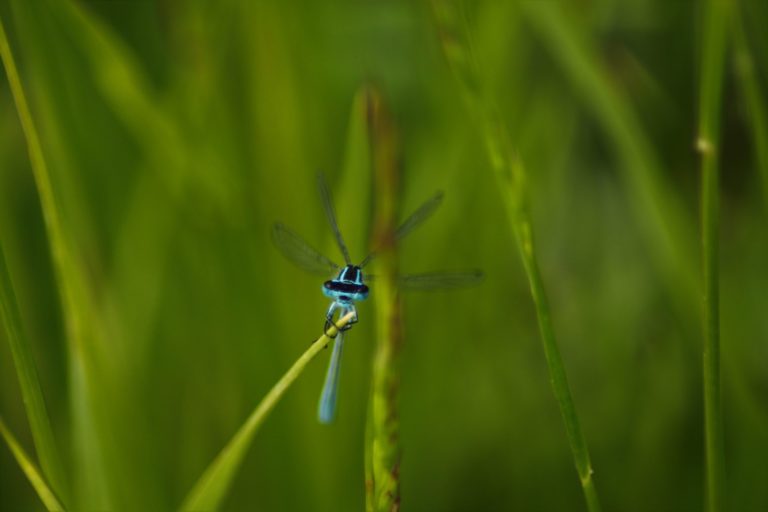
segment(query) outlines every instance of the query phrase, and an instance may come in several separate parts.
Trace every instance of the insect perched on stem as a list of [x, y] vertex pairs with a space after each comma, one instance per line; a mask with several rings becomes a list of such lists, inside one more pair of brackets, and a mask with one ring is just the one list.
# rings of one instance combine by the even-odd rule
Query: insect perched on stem
[[[299, 236], [281, 223], [273, 225], [273, 240], [277, 248], [294, 264], [312, 273], [334, 277], [324, 282], [322, 288], [323, 294], [332, 300], [326, 314], [325, 333], [334, 322], [334, 315], [338, 312], [340, 317], [352, 312], [354, 318], [337, 333], [318, 408], [319, 422], [329, 423], [334, 419], [344, 333], [359, 321], [355, 303], [367, 299], [370, 289], [364, 282], [372, 277], [363, 273], [363, 268], [375, 258], [376, 252], [372, 252], [357, 265], [353, 264], [338, 225], [330, 193], [323, 175], [318, 174], [318, 185], [325, 213], [345, 262], [343, 268], [313, 248]], [[440, 272], [399, 276], [397, 281], [400, 288], [422, 290], [454, 288], [477, 284], [482, 278], [482, 272], [477, 270], [462, 272]], [[397, 242], [432, 215], [443, 201], [443, 193], [439, 192], [425, 202], [398, 227], [393, 236]]]

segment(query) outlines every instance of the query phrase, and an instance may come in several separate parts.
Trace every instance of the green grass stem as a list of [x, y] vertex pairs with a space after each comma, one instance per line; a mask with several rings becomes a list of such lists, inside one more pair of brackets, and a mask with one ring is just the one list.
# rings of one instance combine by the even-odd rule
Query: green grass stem
[[0, 417], [0, 434], [6, 442], [14, 457], [48, 511], [55, 512], [66, 510], [48, 485], [38, 469], [8, 429]]
[[525, 172], [521, 161], [510, 156], [505, 165], [510, 166], [512, 176], [518, 176], [518, 180], [506, 180], [503, 184], [505, 207], [512, 227], [528, 280], [531, 294], [536, 309], [540, 332], [552, 388], [562, 416], [577, 472], [580, 480], [588, 510], [592, 512], [599, 512], [601, 508], [593, 477], [593, 471], [586, 440], [582, 432], [568, 382], [566, 371], [556, 339], [551, 319], [551, 315], [545, 288], [538, 264], [530, 216], [526, 206], [523, 187]]
[[507, 133], [491, 102], [485, 96], [477, 77], [476, 69], [477, 65], [473, 55], [467, 20], [452, 1], [433, 0], [434, 13], [447, 59], [463, 86], [470, 108], [484, 132], [491, 164], [502, 191], [502, 199], [508, 214], [508, 219], [520, 252], [537, 314], [543, 347], [553, 390], [563, 419], [568, 439], [589, 512], [597, 512], [601, 509], [593, 478], [593, 471], [585, 438], [582, 432], [568, 382], [565, 369], [556, 340], [543, 280], [538, 266], [529, 209], [527, 203], [526, 173], [521, 160], [511, 150]]
[[36, 366], [24, 331], [17, 301], [7, 266], [3, 247], [0, 241], [0, 315], [6, 330], [30, 427], [36, 451], [42, 470], [56, 493], [61, 496], [66, 496], [68, 487], [65, 482], [65, 476], [42, 391]]
[[376, 346], [373, 358], [371, 384], [366, 432], [365, 460], [366, 464], [366, 511], [371, 512], [388, 512], [400, 510], [400, 467], [401, 451], [399, 431], [400, 425], [398, 406], [400, 378], [400, 367], [399, 363], [402, 341], [401, 307], [396, 287], [397, 272], [394, 235], [396, 227], [399, 177], [399, 151], [395, 126], [380, 95], [372, 91], [368, 97], [368, 117], [375, 197], [373, 231], [373, 245], [378, 251], [376, 260], [377, 272], [375, 304], [376, 316]]
[[699, 105], [699, 121], [697, 146], [701, 155], [701, 230], [703, 277], [703, 380], [706, 468], [706, 503], [708, 512], [717, 512], [723, 509], [725, 468], [721, 396], [720, 329], [719, 304], [719, 157], [720, 151], [719, 140], [725, 56], [728, 38], [727, 30], [730, 10], [722, 0], [709, 0], [704, 8], [703, 27], [703, 50], [701, 56], [701, 69]]
[[[307, 366], [328, 344], [338, 331], [332, 326], [309, 347], [277, 382], [252, 412], [237, 432], [207, 468], [186, 497], [181, 507], [182, 511], [201, 511], [218, 510], [247, 451], [255, 434], [261, 425], [289, 388]], [[350, 313], [336, 321], [336, 325], [340, 328], [344, 327], [354, 316]]]

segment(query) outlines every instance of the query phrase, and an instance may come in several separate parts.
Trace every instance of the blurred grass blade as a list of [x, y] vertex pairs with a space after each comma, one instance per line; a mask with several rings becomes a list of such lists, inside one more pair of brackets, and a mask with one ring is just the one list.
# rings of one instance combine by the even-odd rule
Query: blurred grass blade
[[703, 379], [707, 490], [706, 495], [707, 511], [717, 512], [723, 509], [725, 470], [721, 394], [719, 292], [719, 187], [720, 117], [727, 37], [728, 17], [730, 10], [727, 3], [720, 0], [709, 0], [704, 10], [703, 25], [703, 43], [699, 105], [699, 121], [697, 146], [701, 154], [701, 210], [703, 285], [703, 331], [704, 335], [703, 358]]
[[736, 70], [741, 94], [745, 103], [745, 114], [751, 126], [756, 162], [762, 184], [764, 206], [768, 212], [768, 113], [765, 102], [755, 65], [753, 55], [749, 45], [743, 19], [743, 5], [739, 2], [734, 2], [732, 17], [732, 32]]
[[349, 117], [342, 171], [335, 181], [333, 187], [339, 219], [343, 219], [343, 230], [354, 260], [359, 261], [368, 251], [370, 220], [367, 215], [360, 215], [360, 212], [366, 212], [370, 210], [372, 192], [370, 167], [371, 161], [368, 127], [368, 112], [369, 98], [373, 90], [372, 86], [362, 86], [356, 91]]
[[[555, 336], [547, 297], [537, 260], [531, 222], [527, 209], [516, 203], [515, 198], [522, 200], [523, 191], [517, 190], [513, 182], [509, 181], [506, 187], [501, 189], [505, 191], [505, 204], [528, 279], [531, 295], [535, 305], [544, 352], [548, 367], [552, 388], [560, 409], [574, 460], [589, 512], [599, 512], [601, 508], [594, 482], [593, 471], [586, 440], [582, 432], [568, 382], [566, 371]], [[525, 176], [521, 161], [511, 157], [509, 164], [513, 175]]]
[[395, 251], [395, 238], [399, 176], [399, 159], [396, 130], [380, 95], [371, 89], [369, 96], [369, 128], [375, 195], [375, 210], [372, 246], [377, 248], [377, 274], [375, 303], [376, 315], [376, 346], [373, 360], [365, 445], [366, 511], [371, 512], [399, 510], [400, 504], [400, 480], [399, 471], [401, 452], [399, 433], [398, 391], [400, 383], [399, 355], [402, 344], [402, 331], [400, 303], [396, 287], [397, 271]]
[[491, 101], [487, 99], [477, 78], [477, 68], [472, 51], [468, 22], [454, 0], [432, 0], [433, 10], [445, 55], [456, 76], [463, 85], [470, 109], [484, 131], [490, 162], [498, 181], [509, 220], [524, 266], [538, 318], [540, 333], [553, 391], [558, 402], [577, 471], [580, 479], [587, 506], [590, 512], [597, 512], [601, 509], [593, 478], [593, 471], [585, 438], [582, 432], [568, 383], [565, 369], [555, 337], [547, 298], [537, 261], [531, 219], [527, 204], [526, 173], [520, 158], [514, 155], [509, 145], [509, 137]]
[[17, 462], [37, 493], [47, 510], [52, 511], [64, 511], [64, 508], [33, 463], [14, 437], [10, 432], [0, 417], [0, 433], [10, 449]]
[[[44, 156], [40, 140], [8, 41], [3, 24], [0, 18], [0, 52], [27, 145], [31, 166], [39, 196], [65, 322], [70, 353], [70, 364], [74, 367], [81, 369], [87, 374], [89, 369], [88, 360], [89, 348], [86, 342], [86, 331], [89, 325], [87, 312], [90, 301], [84, 290], [85, 280], [80, 267], [72, 256], [72, 252], [64, 231], [48, 168]], [[108, 491], [101, 484], [104, 480], [97, 476], [102, 472], [100, 462], [103, 455], [98, 439], [91, 436], [87, 439], [88, 451], [95, 457], [88, 459], [89, 463], [80, 476], [83, 482], [94, 482], [93, 492], [87, 492], [88, 496], [102, 496], [98, 506], [109, 509]], [[93, 423], [93, 411], [90, 407], [76, 411], [74, 434], [75, 438], [85, 440], [86, 436], [78, 428], [78, 424]], [[93, 391], [85, 378], [81, 386], [73, 385], [70, 391], [85, 403], [90, 403], [88, 397], [82, 396]], [[73, 376], [77, 371], [70, 371]]]
[[[317, 354], [325, 348], [337, 331], [336, 327], [331, 327], [310, 346], [278, 381], [261, 401], [234, 436], [204, 472], [185, 499], [181, 507], [181, 511], [203, 511], [218, 510], [246, 453], [255, 434], [263, 422], [288, 389]], [[336, 321], [336, 325], [340, 328], [344, 327], [352, 318], [354, 314], [350, 313]], [[313, 416], [308, 414], [308, 418]]]
[[0, 315], [6, 330], [30, 427], [36, 450], [42, 469], [53, 489], [61, 496], [65, 496], [67, 489], [63, 470], [41, 388], [36, 367], [25, 335], [15, 294], [7, 267], [4, 251], [0, 240]]
[[67, 253], [58, 210], [54, 196], [49, 173], [43, 154], [38, 134], [34, 124], [17, 68], [7, 38], [1, 18], [0, 21], [0, 53], [24, 133], [26, 138], [31, 164], [43, 209], [44, 218], [50, 239], [50, 243], [55, 263], [64, 273], [63, 269], [67, 268]]
[[691, 298], [697, 294], [697, 278], [694, 268], [690, 263], [695, 257], [695, 247], [693, 219], [684, 211], [682, 203], [673, 192], [667, 180], [659, 158], [629, 102], [611, 82], [611, 72], [604, 69], [593, 43], [580, 30], [566, 9], [573, 7], [562, 2], [535, 1], [518, 3], [526, 17], [541, 36], [569, 78], [580, 91], [587, 105], [593, 109], [596, 120], [603, 126], [605, 136], [612, 139], [621, 165], [617, 166], [626, 184], [626, 190], [649, 247], [654, 252], [660, 268], [665, 274], [670, 293], [675, 299], [675, 305], [688, 315]]
[[55, 201], [49, 173], [43, 155], [42, 149], [16, 65], [8, 41], [3, 24], [0, 18], [0, 53], [27, 143], [30, 160], [43, 210], [43, 214], [50, 241], [54, 261], [60, 271], [58, 276], [62, 281], [67, 267], [66, 258], [66, 250], [57, 206]]
[[188, 152], [179, 129], [174, 119], [158, 101], [147, 77], [127, 46], [117, 37], [95, 16], [91, 15], [85, 7], [71, 2], [55, 3], [63, 18], [71, 28], [71, 32], [91, 67], [96, 84], [112, 107], [156, 166], [156, 170], [172, 191], [177, 192], [186, 174], [191, 172], [186, 156]]

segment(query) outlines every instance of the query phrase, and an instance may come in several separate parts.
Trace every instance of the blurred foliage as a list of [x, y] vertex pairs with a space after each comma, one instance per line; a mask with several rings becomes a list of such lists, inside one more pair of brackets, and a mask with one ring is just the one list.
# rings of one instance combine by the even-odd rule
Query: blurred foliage
[[[121, 510], [176, 509], [201, 473], [268, 390], [316, 336], [327, 304], [317, 279], [296, 270], [270, 245], [269, 228], [278, 218], [338, 260], [314, 185], [319, 168], [328, 174], [353, 260], [368, 252], [372, 183], [354, 146], [353, 98], [364, 84], [374, 82], [385, 93], [402, 143], [401, 217], [439, 188], [447, 193], [442, 212], [401, 245], [399, 268], [404, 272], [483, 267], [487, 280], [475, 290], [403, 296], [404, 336], [400, 390], [401, 496], [405, 510], [583, 510], [583, 500], [550, 386], [528, 289], [482, 140], [443, 56], [428, 3], [367, 1], [322, 2], [1, 0], [0, 10], [46, 157], [64, 234], [74, 257], [87, 332], [81, 356], [67, 328], [52, 253], [19, 119], [4, 74], [0, 83], [0, 235], [58, 445], [75, 491], [75, 510], [98, 506]], [[551, 7], [485, 0], [466, 4], [480, 80], [491, 91], [528, 170], [541, 268], [559, 341], [606, 511], [701, 510], [703, 502], [703, 446], [696, 133], [702, 12], [696, 3], [590, 0]], [[768, 508], [768, 372], [766, 204], [758, 163], [768, 141], [755, 136], [755, 104], [766, 105], [768, 40], [761, 36], [768, 3], [741, 0], [737, 44], [729, 47], [721, 126], [721, 308], [727, 504], [733, 510], [762, 511]], [[325, 364], [315, 361], [264, 423], [223, 506], [228, 510], [361, 510], [364, 506], [364, 433], [371, 368], [374, 308], [363, 303], [359, 322], [346, 341], [338, 418], [329, 428], [314, 419]], [[29, 454], [33, 444], [5, 331], [0, 342], [0, 414]], [[4, 510], [42, 510], [42, 505], [6, 447], [0, 451], [0, 507]], [[750, 85], [736, 70], [749, 51]]]

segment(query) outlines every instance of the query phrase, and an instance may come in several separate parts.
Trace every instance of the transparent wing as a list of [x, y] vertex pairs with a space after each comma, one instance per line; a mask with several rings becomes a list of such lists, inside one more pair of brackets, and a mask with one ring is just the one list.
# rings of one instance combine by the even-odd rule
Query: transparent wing
[[326, 276], [331, 274], [340, 267], [338, 265], [313, 248], [299, 236], [282, 224], [277, 222], [273, 227], [272, 234], [272, 238], [275, 245], [285, 257], [301, 268], [315, 274]]
[[327, 424], [332, 422], [335, 416], [340, 370], [340, 366], [343, 349], [343, 333], [339, 332], [335, 340], [331, 357], [325, 379], [318, 406], [318, 420], [322, 423]]
[[[444, 196], [443, 191], [439, 191], [425, 202], [410, 215], [395, 231], [395, 240], [399, 240], [403, 238], [430, 217], [442, 203]], [[372, 251], [363, 261], [359, 266], [363, 267], [373, 259], [376, 255], [376, 251]]]
[[325, 181], [323, 174], [319, 172], [317, 180], [323, 206], [330, 225], [332, 229], [339, 247], [343, 255], [347, 265], [351, 264], [351, 259], [337, 223], [335, 212], [330, 192]]
[[429, 199], [418, 208], [398, 227], [395, 233], [396, 240], [400, 240], [430, 217], [442, 203], [444, 196], [443, 191], [438, 191], [434, 196]]
[[439, 272], [405, 275], [399, 276], [398, 281], [402, 289], [409, 290], [433, 290], [459, 288], [471, 286], [478, 284], [483, 280], [483, 272], [479, 270], [469, 270], [471, 271], [449, 272]]

